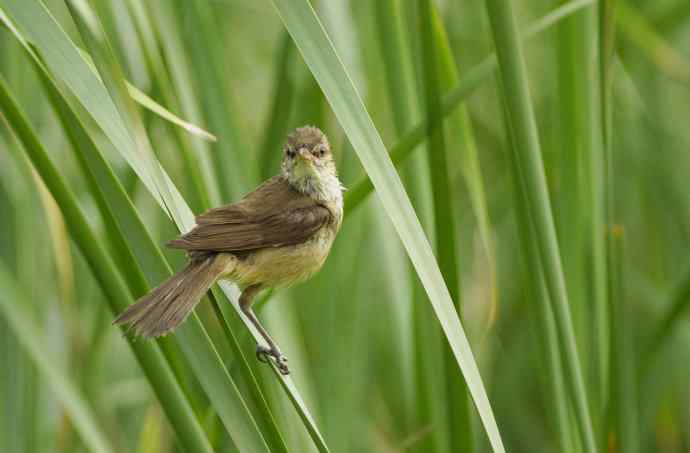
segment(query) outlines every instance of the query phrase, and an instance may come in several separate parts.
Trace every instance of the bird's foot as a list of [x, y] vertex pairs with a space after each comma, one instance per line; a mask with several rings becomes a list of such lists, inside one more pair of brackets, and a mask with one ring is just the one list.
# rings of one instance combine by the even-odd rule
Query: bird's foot
[[260, 362], [267, 363], [272, 359], [281, 374], [285, 375], [289, 375], [288, 361], [287, 357], [276, 347], [268, 347], [261, 345], [257, 345], [256, 354], [257, 358]]

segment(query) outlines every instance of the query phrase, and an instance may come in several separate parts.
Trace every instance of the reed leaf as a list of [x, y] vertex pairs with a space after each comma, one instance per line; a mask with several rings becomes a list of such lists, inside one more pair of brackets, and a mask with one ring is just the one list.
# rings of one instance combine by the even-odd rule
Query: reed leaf
[[[432, 182], [435, 251], [438, 258], [438, 263], [459, 317], [462, 312], [462, 307], [458, 260], [454, 209], [450, 195], [455, 192], [449, 181], [449, 163], [452, 159], [447, 148], [444, 127], [444, 119], [441, 113], [440, 91], [443, 85], [441, 73], [442, 43], [438, 23], [435, 19], [432, 3], [428, 0], [420, 0], [417, 6], [423, 71], [422, 83], [425, 94], [425, 107], [428, 130], [428, 160], [430, 177]], [[445, 385], [448, 399], [452, 402], [446, 413], [451, 451], [472, 451], [472, 433], [467, 390], [455, 369], [452, 351], [446, 348], [444, 356]], [[432, 436], [444, 431], [439, 429]]]
[[[215, 402], [219, 414], [231, 434], [239, 444], [247, 444], [246, 448], [259, 449], [264, 442], [251, 415], [247, 410], [241, 396], [196, 315], [192, 315], [191, 320], [178, 330], [176, 336], [180, 339], [179, 343], [196, 376], [211, 400]], [[123, 229], [119, 234], [127, 234], [128, 242], [135, 244], [132, 248], [137, 254], [138, 261], [145, 264], [148, 283], [153, 285], [170, 275], [170, 269], [159, 250], [152, 241], [127, 197], [108, 169], [104, 167], [105, 163], [91, 143], [86, 147], [90, 152], [92, 165], [98, 166], [97, 173], [101, 181], [109, 185], [105, 190], [109, 197], [108, 201], [118, 214], [118, 223]], [[274, 425], [269, 421], [268, 425], [273, 427], [270, 433], [277, 449], [282, 443]], [[185, 204], [172, 211], [180, 215], [191, 212]], [[139, 266], [127, 267], [129, 273]], [[272, 417], [265, 416], [263, 420], [272, 420]], [[196, 345], [196, 349], [192, 348], [192, 344]], [[227, 398], [235, 398], [234, 402]]]
[[[496, 54], [491, 54], [476, 65], [469, 69], [455, 87], [442, 97], [442, 117], [450, 115], [455, 109], [486, 81], [490, 79], [497, 67]], [[426, 120], [422, 120], [402, 134], [396, 143], [389, 147], [391, 161], [396, 167], [406, 160], [416, 148], [426, 137], [427, 126]], [[523, 34], [523, 39], [533, 38], [575, 12], [590, 5], [593, 0], [574, 0], [557, 8], [550, 13], [535, 21], [526, 28]], [[366, 175], [352, 185], [345, 196], [345, 206], [346, 212], [354, 211], [360, 204], [374, 189], [370, 177]]]
[[578, 428], [584, 449], [589, 453], [593, 453], [597, 450], [584, 381], [576, 346], [568, 299], [542, 160], [538, 134], [527, 83], [526, 71], [511, 2], [498, 0], [487, 0], [486, 4], [492, 28], [508, 119], [515, 142], [516, 165], [525, 191], [525, 200], [528, 204], [518, 207], [528, 213], [536, 233], [537, 244], [547, 289], [556, 321], [559, 343], [564, 364], [566, 381], [575, 411]]
[[494, 451], [504, 451], [497, 426], [473, 356], [449, 293], [424, 233], [382, 141], [367, 112], [348, 74], [314, 11], [308, 2], [289, 2], [281, 0], [274, 0], [273, 3], [306, 62], [314, 75], [342, 127], [371, 179], [386, 212], [390, 218], [407, 251], [426, 290], [432, 305], [467, 383]]
[[[78, 238], [77, 244], [106, 295], [113, 314], [122, 310], [133, 300], [130, 293], [112, 261], [100, 244], [71, 192], [53, 164], [24, 116], [10, 95], [4, 79], [0, 78], [0, 105], [5, 116], [22, 143], [25, 150], [39, 174], [60, 207], [72, 239]], [[136, 342], [130, 339], [129, 343], [143, 370], [147, 376], [168, 418], [186, 449], [196, 452], [211, 452], [211, 447], [204, 433], [165, 360], [155, 344]]]

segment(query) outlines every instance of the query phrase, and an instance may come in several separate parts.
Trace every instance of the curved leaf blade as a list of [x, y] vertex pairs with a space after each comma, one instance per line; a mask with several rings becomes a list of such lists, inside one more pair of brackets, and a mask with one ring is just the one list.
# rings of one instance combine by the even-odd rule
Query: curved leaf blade
[[463, 373], [494, 451], [503, 453], [504, 447], [472, 352], [449, 293], [424, 232], [384, 145], [354, 85], [315, 12], [307, 0], [294, 1], [282, 0], [272, 0], [276, 9], [325, 95], [335, 115], [357, 153], [373, 184], [423, 284], [457, 361]]
[[[5, 7], [13, 20], [19, 18], [29, 41], [39, 49], [48, 67], [71, 91], [140, 178], [148, 190], [156, 199], [163, 210], [168, 213], [181, 231], [188, 231], [194, 224], [194, 217], [191, 210], [152, 153], [145, 137], [132, 137], [125, 121], [109, 93], [77, 48], [41, 3], [34, 0], [26, 1], [8, 0]], [[301, 419], [307, 423], [306, 427], [319, 451], [324, 452], [330, 451], [304, 401], [290, 377], [276, 374]], [[264, 340], [241, 311], [237, 302], [238, 292], [235, 286], [221, 281], [221, 287], [236, 312], [258, 343]], [[224, 421], [230, 426], [247, 420], [241, 417], [232, 417], [227, 404], [222, 404], [220, 408], [225, 410]], [[203, 327], [194, 316], [182, 326], [177, 335], [184, 335], [189, 330]], [[211, 387], [218, 382], [218, 377], [202, 376], [200, 380]], [[194, 344], [203, 344], [200, 338], [192, 338]], [[228, 395], [219, 393], [219, 401], [224, 401]], [[225, 306], [221, 305], [221, 310], [226, 310]], [[188, 348], [185, 353], [193, 353]]]

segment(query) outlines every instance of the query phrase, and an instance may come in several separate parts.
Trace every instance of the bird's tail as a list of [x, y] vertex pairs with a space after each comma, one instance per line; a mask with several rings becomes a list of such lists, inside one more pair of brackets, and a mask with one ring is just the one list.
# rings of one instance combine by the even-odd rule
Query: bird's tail
[[194, 257], [183, 270], [174, 275], [130, 306], [115, 319], [113, 323], [117, 325], [128, 325], [138, 335], [149, 338], [165, 335], [182, 323], [204, 295], [217, 279], [227, 271], [234, 257], [227, 254], [213, 254], [202, 257]]

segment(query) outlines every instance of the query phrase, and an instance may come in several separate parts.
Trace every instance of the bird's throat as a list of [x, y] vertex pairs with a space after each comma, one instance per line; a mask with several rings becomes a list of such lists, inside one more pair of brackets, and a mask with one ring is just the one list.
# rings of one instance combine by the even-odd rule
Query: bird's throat
[[342, 187], [336, 175], [328, 169], [322, 169], [321, 171], [310, 165], [297, 165], [289, 171], [285, 175], [291, 186], [296, 190], [315, 199], [322, 201], [337, 201], [342, 199]]

